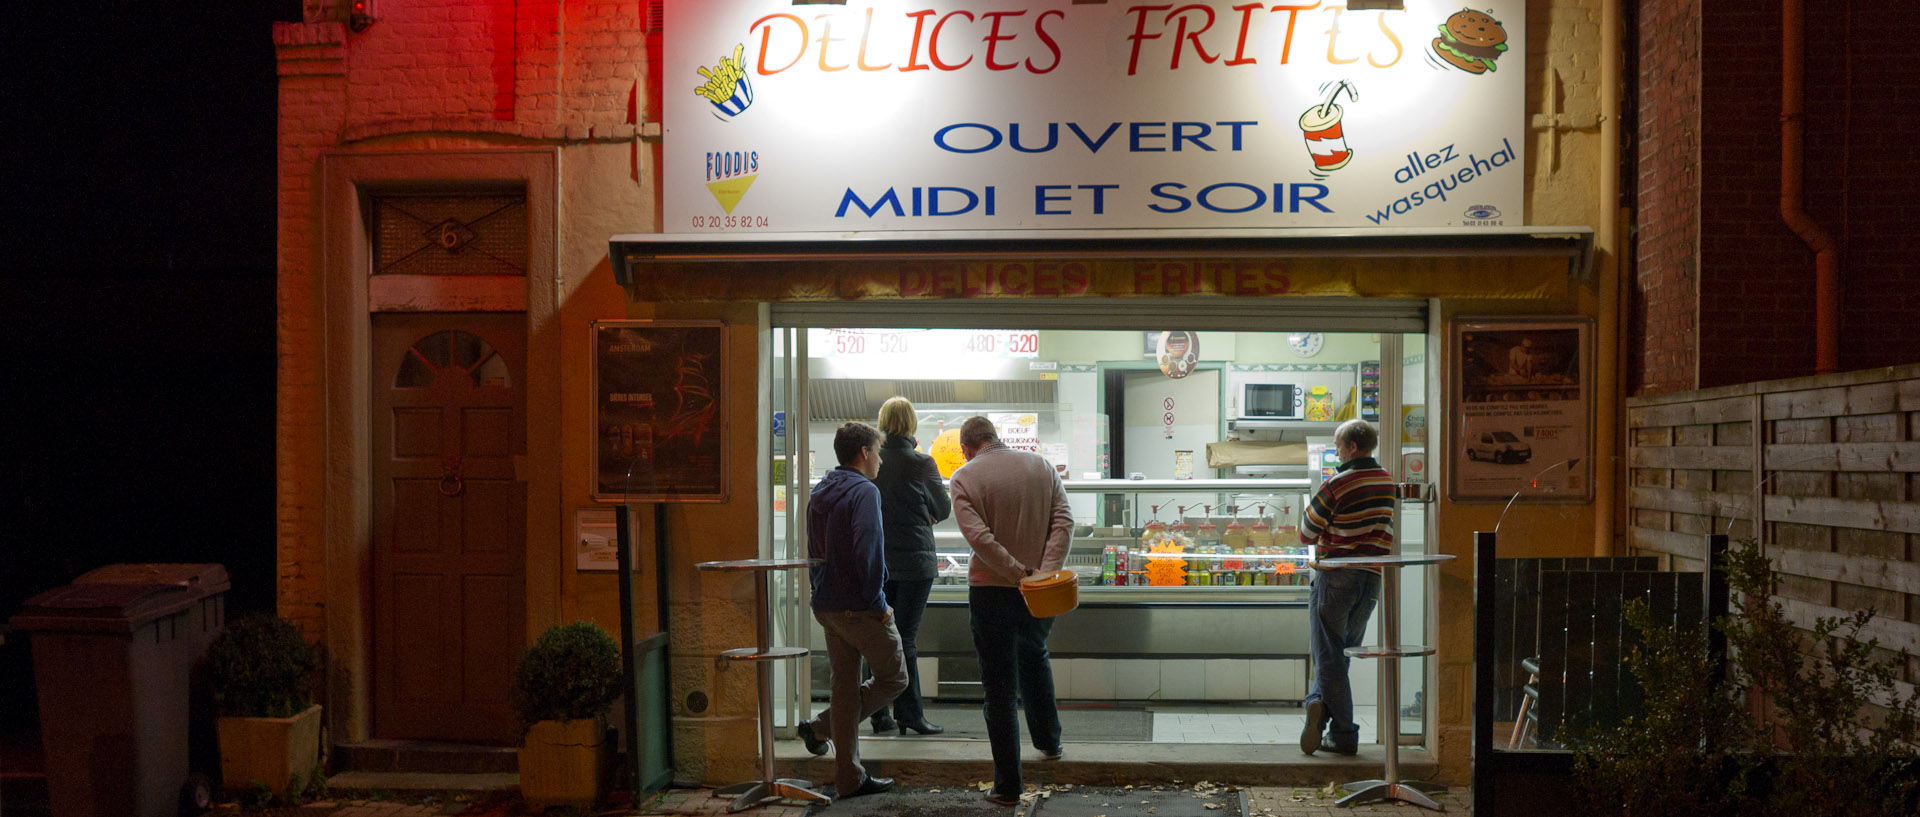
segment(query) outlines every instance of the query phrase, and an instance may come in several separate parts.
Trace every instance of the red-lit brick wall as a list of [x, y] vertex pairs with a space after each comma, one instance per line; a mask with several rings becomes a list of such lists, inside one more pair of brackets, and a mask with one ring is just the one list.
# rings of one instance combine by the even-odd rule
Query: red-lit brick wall
[[1637, 351], [1637, 377], [1631, 385], [1636, 393], [1658, 393], [1691, 388], [1697, 364], [1700, 216], [1699, 0], [1668, 0], [1641, 4], [1637, 45], [1638, 71], [1636, 202], [1637, 220], [1635, 301], [1631, 323], [1634, 336], [1625, 341]]
[[393, 132], [380, 123], [441, 123], [440, 129], [462, 120], [490, 120], [508, 124], [481, 130], [543, 139], [604, 137], [628, 122], [629, 99], [643, 76], [642, 4], [628, 0], [493, 0], [477, 3], [448, 3], [431, 0], [387, 0], [379, 5], [380, 18], [362, 33], [352, 35], [348, 55], [348, 121], [352, 137]]
[[[350, 318], [323, 315], [319, 185], [320, 156], [327, 151], [373, 150], [633, 142], [637, 129], [634, 97], [645, 72], [644, 3], [631, 0], [506, 0], [454, 3], [441, 0], [381, 0], [373, 24], [355, 33], [339, 22], [279, 23], [273, 32], [281, 80], [279, 100], [277, 494], [278, 600], [280, 611], [316, 640], [325, 638], [327, 582], [353, 581], [353, 577], [328, 576], [324, 520], [330, 451], [325, 426], [326, 319], [337, 332]], [[638, 180], [640, 155], [635, 148], [626, 174]]]
[[322, 323], [317, 171], [320, 153], [337, 145], [346, 107], [345, 45], [347, 34], [342, 23], [276, 23], [273, 33], [280, 81], [278, 108], [278, 215], [277, 246], [278, 358], [276, 406], [277, 604], [279, 614], [295, 622], [311, 639], [320, 640], [325, 634], [325, 557], [323, 539], [325, 436], [322, 359], [325, 329]]
[[[1645, 1], [1640, 4], [1639, 242], [1635, 315], [1642, 322], [1634, 393], [1647, 394], [1813, 374], [1815, 367], [1814, 255], [1780, 217], [1781, 8], [1778, 1], [1757, 4], [1741, 0]], [[1839, 0], [1806, 4], [1805, 208], [1837, 242], [1843, 294], [1839, 369], [1843, 371], [1920, 361], [1920, 271], [1910, 258], [1918, 229], [1903, 210], [1920, 171], [1920, 65], [1909, 52], [1920, 37], [1920, 18], [1901, 0]], [[1688, 176], [1685, 156], [1669, 156], [1667, 150], [1686, 146], [1669, 132], [1689, 85], [1698, 85], [1697, 177]], [[1689, 77], [1683, 57], [1663, 50], [1685, 50], [1688, 5], [1699, 32], [1698, 58]], [[1697, 294], [1686, 289], [1689, 265], [1679, 249], [1688, 228], [1697, 230]], [[1691, 216], [1680, 210], [1694, 178], [1698, 204]], [[1697, 315], [1697, 329], [1686, 326], [1686, 312]], [[1679, 349], [1678, 339], [1693, 339], [1694, 349]], [[1689, 372], [1687, 356], [1696, 355], [1697, 371]]]

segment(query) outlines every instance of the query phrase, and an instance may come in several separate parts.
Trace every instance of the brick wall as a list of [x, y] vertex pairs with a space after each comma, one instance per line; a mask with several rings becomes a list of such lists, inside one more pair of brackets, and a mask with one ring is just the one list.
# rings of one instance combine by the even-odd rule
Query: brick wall
[[1779, 211], [1781, 74], [1779, 3], [1754, 4], [1737, 0], [1704, 0], [1705, 27], [1702, 32], [1702, 147], [1700, 341], [1700, 372], [1696, 388], [1813, 373], [1813, 255], [1784, 223]]
[[[628, 121], [629, 99], [642, 77], [645, 54], [641, 24], [642, 4], [625, 0], [494, 0], [484, 3], [449, 4], [438, 0], [386, 0], [379, 5], [379, 21], [352, 39], [348, 52], [348, 125], [364, 133], [375, 123], [395, 121], [446, 123], [464, 118], [531, 125], [533, 138], [545, 137], [541, 125], [582, 126], [580, 138], [605, 135]], [[513, 131], [475, 127], [478, 132], [497, 133]]]
[[[1643, 394], [1811, 374], [1815, 369], [1814, 255], [1779, 215], [1780, 184], [1781, 24], [1779, 3], [1706, 0], [1679, 3], [1646, 1], [1641, 8], [1639, 282], [1642, 374], [1633, 391]], [[1911, 318], [1920, 312], [1919, 276], [1908, 249], [1920, 230], [1902, 213], [1912, 180], [1920, 176], [1920, 120], [1910, 112], [1920, 93], [1920, 67], [1906, 54], [1920, 32], [1911, 4], [1892, 0], [1845, 0], [1809, 4], [1806, 25], [1806, 208], [1839, 244], [1842, 292], [1840, 370], [1896, 365], [1920, 359], [1920, 323]], [[1699, 85], [1698, 176], [1690, 178], [1665, 151], [1676, 144], [1663, 115], [1692, 83]], [[1659, 48], [1663, 41], [1683, 41], [1682, 6], [1693, 6], [1700, 46], [1692, 76]], [[1687, 268], [1674, 232], [1697, 222], [1698, 303], [1689, 310], [1684, 286]], [[1685, 371], [1684, 351], [1666, 339], [1697, 337], [1698, 374]], [[1695, 179], [1700, 203], [1692, 217], [1675, 209]], [[1685, 325], [1688, 310], [1698, 315], [1698, 330]]]
[[383, 138], [383, 146], [449, 134], [492, 141], [563, 143], [632, 139], [636, 130], [631, 109], [645, 60], [640, 4], [621, 0], [505, 0], [455, 4], [431, 0], [383, 0], [375, 24], [356, 34], [339, 22], [279, 23], [272, 32], [279, 60], [278, 305], [277, 542], [279, 610], [315, 639], [326, 638], [323, 521], [327, 454], [324, 421], [322, 296], [318, 169], [320, 153]]
[[1912, 253], [1920, 236], [1911, 201], [1920, 172], [1920, 68], [1911, 51], [1920, 40], [1920, 18], [1911, 0], [1855, 0], [1844, 4], [1844, 13], [1810, 14], [1807, 40], [1809, 73], [1808, 182], [1810, 213], [1840, 239], [1843, 295], [1840, 368], [1845, 371], [1920, 361], [1920, 268]]
[[1701, 147], [1699, 90], [1701, 13], [1699, 0], [1661, 0], [1641, 3], [1636, 47], [1639, 55], [1637, 123], [1635, 300], [1631, 320], [1637, 346], [1637, 378], [1627, 385], [1636, 393], [1656, 393], [1692, 387], [1698, 362], [1695, 340], [1698, 335]]
[[277, 604], [280, 614], [295, 622], [315, 641], [325, 638], [323, 521], [325, 444], [322, 363], [324, 337], [321, 304], [317, 167], [321, 152], [336, 145], [346, 108], [345, 27], [338, 23], [278, 23], [273, 30], [280, 80], [278, 107], [278, 192], [277, 265], [278, 357], [276, 399]]

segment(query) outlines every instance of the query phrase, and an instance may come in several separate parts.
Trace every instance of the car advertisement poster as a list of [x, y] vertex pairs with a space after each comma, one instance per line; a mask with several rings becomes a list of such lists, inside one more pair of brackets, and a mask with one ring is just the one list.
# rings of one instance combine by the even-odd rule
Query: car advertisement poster
[[1452, 324], [1453, 361], [1450, 372], [1453, 400], [1449, 487], [1452, 500], [1462, 502], [1581, 502], [1591, 498], [1591, 321], [1579, 318], [1553, 319], [1461, 319]]
[[1233, 0], [1085, 3], [1072, 0], [930, 0], [914, 3], [666, 0], [664, 26], [662, 140], [663, 232], [681, 234], [833, 234], [885, 231], [1209, 228], [1485, 228], [1522, 226], [1525, 168], [1525, 0], [1489, 0], [1464, 9], [1458, 0], [1406, 0], [1403, 10], [1353, 10], [1337, 0], [1250, 4]]

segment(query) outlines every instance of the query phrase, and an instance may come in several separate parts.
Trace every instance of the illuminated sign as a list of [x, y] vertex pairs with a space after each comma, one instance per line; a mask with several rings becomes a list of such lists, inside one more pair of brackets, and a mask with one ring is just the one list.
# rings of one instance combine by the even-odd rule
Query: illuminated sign
[[1211, 227], [1512, 227], [1524, 211], [1524, 48], [1524, 0], [1491, 0], [1475, 10], [1451, 0], [1407, 0], [1404, 10], [1358, 11], [1330, 2], [1073, 3], [1069, 0], [931, 0], [910, 4], [795, 5], [786, 0], [666, 1], [663, 145], [667, 233], [848, 232], [895, 230]]

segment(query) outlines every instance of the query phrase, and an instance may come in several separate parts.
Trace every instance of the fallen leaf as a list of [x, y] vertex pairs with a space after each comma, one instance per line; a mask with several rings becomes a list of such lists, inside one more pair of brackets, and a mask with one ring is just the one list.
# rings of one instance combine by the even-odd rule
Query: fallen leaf
[[990, 782], [976, 782], [975, 785], [979, 791], [983, 792], [991, 790], [993, 784]]
[[929, 793], [941, 793], [941, 789], [937, 788], [933, 788], [929, 790]]
[[1204, 808], [1211, 810], [1217, 810], [1223, 807], [1221, 804], [1209, 802], [1204, 804]]

